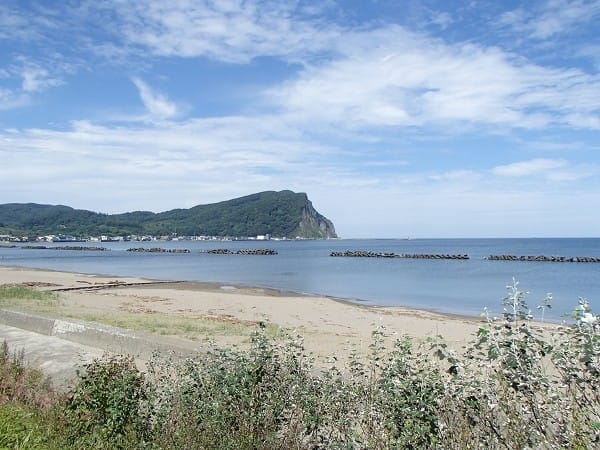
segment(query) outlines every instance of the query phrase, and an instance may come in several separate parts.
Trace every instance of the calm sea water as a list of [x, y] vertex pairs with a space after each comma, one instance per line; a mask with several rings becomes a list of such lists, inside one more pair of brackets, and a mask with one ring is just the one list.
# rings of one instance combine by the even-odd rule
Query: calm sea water
[[[372, 305], [413, 307], [449, 313], [477, 315], [486, 307], [495, 314], [502, 313], [501, 300], [506, 294], [506, 286], [515, 276], [522, 289], [529, 291], [528, 302], [533, 310], [549, 291], [554, 295], [553, 307], [545, 316], [556, 320], [573, 309], [580, 297], [585, 297], [600, 311], [600, 263], [510, 262], [484, 260], [488, 254], [580, 256], [600, 256], [600, 239], [585, 239], [437, 239], [389, 240], [274, 241], [214, 242], [199, 241], [88, 243], [83, 245], [102, 245], [110, 250], [105, 252], [85, 251], [29, 250], [18, 248], [0, 248], [0, 265], [30, 267], [79, 272], [142, 277], [171, 280], [205, 281], [272, 288], [300, 293], [325, 295], [349, 299]], [[367, 250], [379, 252], [414, 253], [469, 254], [471, 260], [445, 260], [346, 258], [329, 257], [330, 251]], [[210, 255], [200, 251], [214, 248], [270, 248], [279, 251], [275, 256]], [[158, 254], [126, 252], [131, 247], [189, 248], [191, 254]]]

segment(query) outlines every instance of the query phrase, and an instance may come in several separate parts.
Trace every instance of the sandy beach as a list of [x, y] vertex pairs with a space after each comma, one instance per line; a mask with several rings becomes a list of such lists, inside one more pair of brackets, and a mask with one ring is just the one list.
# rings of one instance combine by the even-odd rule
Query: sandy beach
[[393, 337], [406, 335], [419, 340], [439, 334], [453, 347], [459, 348], [471, 338], [482, 320], [475, 318], [447, 315], [413, 309], [394, 307], [372, 307], [324, 297], [290, 295], [273, 290], [207, 283], [171, 282], [124, 277], [91, 275], [13, 267], [0, 267], [0, 284], [23, 285], [57, 292], [57, 300], [47, 304], [40, 302], [24, 302], [14, 307], [97, 322], [200, 342], [212, 341], [220, 345], [243, 345], [260, 323], [274, 336], [286, 334], [303, 336], [306, 350], [319, 358], [346, 353], [353, 349], [359, 352], [367, 352], [373, 330], [381, 330]]

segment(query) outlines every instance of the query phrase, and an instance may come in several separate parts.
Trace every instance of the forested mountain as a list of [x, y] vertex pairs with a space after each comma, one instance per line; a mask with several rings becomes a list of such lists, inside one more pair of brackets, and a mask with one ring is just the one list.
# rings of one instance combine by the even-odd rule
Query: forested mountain
[[31, 203], [23, 204], [12, 203], [0, 205], [0, 234], [9, 234], [17, 236], [35, 236], [51, 234], [63, 234], [75, 236], [85, 236], [170, 235], [175, 234], [182, 236], [206, 235], [211, 236], [253, 236], [269, 234], [274, 237], [293, 237], [320, 238], [337, 237], [332, 222], [317, 212], [305, 193], [295, 193], [287, 190], [278, 192], [272, 191], [263, 192], [213, 204], [201, 205], [186, 209], [176, 209], [159, 213], [139, 211], [111, 215], [76, 209], [66, 206], [43, 205]]

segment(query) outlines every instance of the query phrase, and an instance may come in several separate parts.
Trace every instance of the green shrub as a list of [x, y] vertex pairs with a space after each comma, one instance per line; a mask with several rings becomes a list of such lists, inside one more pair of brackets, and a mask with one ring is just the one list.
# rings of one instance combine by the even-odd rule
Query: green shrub
[[396, 341], [394, 350], [390, 354], [377, 383], [377, 395], [378, 407], [383, 412], [388, 432], [388, 441], [398, 448], [433, 448], [438, 440], [439, 414], [440, 401], [446, 393], [439, 369], [430, 362], [429, 355], [417, 348], [416, 354], [412, 341], [408, 337]]
[[268, 339], [261, 331], [253, 337], [251, 350], [244, 351], [217, 349], [179, 363], [161, 360], [154, 361], [149, 373], [147, 413], [147, 422], [152, 424], [152, 435], [161, 440], [162, 446], [173, 448], [189, 445], [205, 448], [281, 448], [281, 442], [290, 439], [289, 424], [297, 419], [298, 405], [304, 403], [310, 383], [309, 365], [304, 365], [306, 359], [300, 344], [279, 345]]
[[181, 362], [158, 360], [154, 362], [148, 375], [146, 423], [152, 424], [152, 436], [160, 441], [160, 448], [180, 448], [184, 446], [215, 449], [241, 448], [422, 448], [434, 446], [437, 438], [437, 412], [444, 389], [440, 373], [422, 350], [414, 350], [409, 338], [400, 339], [392, 353], [384, 354], [382, 350], [383, 336], [381, 332], [374, 333], [373, 353], [366, 363], [357, 357], [352, 358], [346, 370], [341, 371], [334, 367], [317, 370], [311, 358], [305, 354], [300, 340], [295, 339], [279, 344], [269, 340], [261, 330], [254, 337], [251, 351], [217, 350]]
[[103, 441], [111, 444], [106, 448], [114, 448], [127, 447], [127, 443], [140, 429], [139, 411], [140, 403], [144, 396], [143, 389], [143, 376], [136, 368], [132, 358], [119, 356], [107, 356], [86, 366], [85, 371], [79, 375], [75, 385], [70, 393], [70, 398], [66, 407], [66, 414], [74, 443], [83, 437], [88, 445], [100, 446]]

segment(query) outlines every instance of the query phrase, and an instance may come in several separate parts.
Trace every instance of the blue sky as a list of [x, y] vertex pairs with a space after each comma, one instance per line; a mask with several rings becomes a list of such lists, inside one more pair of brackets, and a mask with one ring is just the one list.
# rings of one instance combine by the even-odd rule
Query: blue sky
[[226, 0], [142, 0], [46, 1], [4, 0], [0, 5], [0, 203], [31, 202], [66, 205], [108, 213], [141, 210], [161, 211], [221, 201], [259, 191], [289, 189], [307, 193], [317, 209], [333, 220], [340, 235], [347, 237], [433, 237], [600, 236], [600, 0], [507, 1], [357, 0], [292, 1]]

